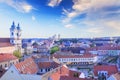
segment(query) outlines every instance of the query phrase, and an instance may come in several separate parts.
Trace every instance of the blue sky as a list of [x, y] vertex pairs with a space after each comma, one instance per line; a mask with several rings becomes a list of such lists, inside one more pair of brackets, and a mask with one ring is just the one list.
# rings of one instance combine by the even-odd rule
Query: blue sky
[[9, 37], [9, 29], [13, 21], [14, 21], [16, 25], [17, 25], [19, 22], [22, 30], [22, 37], [25, 38], [32, 38], [36, 37], [47, 38], [55, 34], [59, 34], [64, 38], [77, 38], [96, 37], [100, 37], [111, 36], [109, 37], [116, 36], [120, 36], [120, 0], [0, 0], [0, 37]]

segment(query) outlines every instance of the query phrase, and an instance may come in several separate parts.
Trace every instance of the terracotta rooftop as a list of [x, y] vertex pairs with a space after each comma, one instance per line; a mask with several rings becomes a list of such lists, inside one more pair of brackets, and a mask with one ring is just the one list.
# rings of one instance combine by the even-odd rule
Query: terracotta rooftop
[[38, 65], [39, 68], [55, 68], [59, 66], [59, 64], [55, 62], [39, 62]]
[[[76, 71], [70, 70], [66, 67], [68, 66], [62, 66], [61, 69], [60, 69], [56, 72], [51, 75], [52, 80], [86, 80], [88, 79], [79, 78], [79, 75], [82, 73]], [[77, 72], [78, 76], [78, 77], [75, 77], [74, 74], [76, 74]], [[90, 80], [90, 79], [89, 78], [89, 80]]]
[[87, 48], [86, 51], [97, 50], [120, 50], [120, 46], [116, 45], [117, 46], [111, 45], [107, 46], [98, 46], [90, 48]]
[[52, 80], [60, 80], [60, 77], [63, 76], [69, 75], [69, 69], [67, 67], [63, 66], [62, 65], [61, 69], [60, 69], [56, 72], [51, 75]]
[[115, 80], [120, 80], [120, 73], [117, 73], [113, 75], [115, 78]]
[[2, 53], [0, 55], [0, 62], [3, 62], [12, 60], [19, 59], [12, 54]]
[[10, 38], [0, 38], [0, 42], [3, 42], [1, 43], [6, 42], [10, 42]]
[[101, 65], [97, 66], [94, 66], [94, 72], [95, 76], [98, 76], [98, 71], [108, 71], [108, 74], [109, 76], [118, 72], [117, 66], [115, 65]]
[[4, 47], [13, 46], [10, 42], [10, 38], [0, 38], [0, 47]]
[[60, 80], [93, 80], [91, 79], [86, 79], [85, 77], [85, 79], [77, 77], [66, 76], [62, 76], [61, 75]]
[[28, 58], [23, 61], [15, 65], [18, 70], [21, 74], [36, 74], [38, 72], [38, 68], [36, 64], [32, 58]]

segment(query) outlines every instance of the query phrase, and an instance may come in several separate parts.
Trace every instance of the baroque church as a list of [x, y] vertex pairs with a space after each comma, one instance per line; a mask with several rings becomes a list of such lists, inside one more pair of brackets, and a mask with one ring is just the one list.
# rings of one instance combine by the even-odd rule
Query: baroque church
[[21, 38], [21, 29], [19, 23], [18, 23], [17, 27], [14, 22], [13, 22], [10, 29], [10, 43], [16, 47], [16, 49], [21, 50], [22, 43]]
[[21, 32], [22, 31], [20, 27], [19, 22], [17, 26], [16, 26], [14, 22], [13, 22], [10, 28], [10, 37], [2, 38], [0, 38], [0, 53], [5, 53], [3, 54], [8, 53], [12, 54], [15, 50], [19, 50], [22, 51], [22, 46], [21, 48], [22, 45]]

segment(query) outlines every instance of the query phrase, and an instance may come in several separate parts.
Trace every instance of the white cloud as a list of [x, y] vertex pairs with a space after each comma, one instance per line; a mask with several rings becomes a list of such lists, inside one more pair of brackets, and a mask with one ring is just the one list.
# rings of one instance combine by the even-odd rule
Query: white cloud
[[[63, 8], [63, 13], [67, 13], [65, 14], [66, 16], [63, 20], [63, 22], [68, 22], [72, 20], [74, 18], [84, 13], [88, 14], [87, 15], [87, 18], [97, 18], [101, 17], [102, 18], [109, 14], [109, 13], [113, 13], [117, 11], [111, 11], [113, 12], [103, 10], [105, 7], [118, 6], [120, 5], [120, 0], [73, 0], [73, 4], [74, 3], [72, 7], [73, 10], [72, 11], [68, 11], [64, 9]], [[117, 12], [119, 12], [118, 10]]]
[[[73, 4], [74, 3], [72, 7], [72, 10], [68, 10], [63, 8], [63, 13], [64, 17], [62, 17], [62, 23], [65, 24], [71, 24], [71, 22], [74, 22], [74, 25], [76, 22], [76, 25], [85, 26], [80, 29], [83, 29], [86, 34], [88, 33], [91, 36], [96, 36], [94, 35], [101, 36], [115, 36], [120, 34], [120, 8], [117, 7], [120, 7], [120, 0], [73, 0]], [[77, 17], [84, 13], [86, 14], [85, 18], [80, 18], [78, 19]], [[73, 20], [73, 19], [77, 21], [77, 22], [71, 20]], [[68, 27], [67, 25], [66, 27]], [[115, 9], [112, 9], [113, 8]]]
[[67, 24], [66, 23], [65, 28], [67, 28], [71, 29], [75, 27], [75, 26], [71, 24]]
[[35, 16], [32, 16], [32, 20], [35, 21], [36, 20]]
[[50, 0], [48, 4], [48, 6], [53, 7], [57, 6], [63, 1], [61, 0]]
[[115, 21], [112, 20], [110, 21], [106, 21], [104, 24], [115, 31], [120, 31], [120, 22], [119, 24], [120, 21], [117, 21], [113, 20]]
[[33, 6], [24, 1], [20, 1], [10, 0], [0, 0], [0, 2], [5, 3], [18, 11], [24, 13], [29, 13], [33, 8], [34, 10]]
[[85, 30], [89, 33], [96, 33], [94, 34], [102, 33], [102, 29], [100, 28], [93, 28], [95, 27], [91, 28], [87, 30]]

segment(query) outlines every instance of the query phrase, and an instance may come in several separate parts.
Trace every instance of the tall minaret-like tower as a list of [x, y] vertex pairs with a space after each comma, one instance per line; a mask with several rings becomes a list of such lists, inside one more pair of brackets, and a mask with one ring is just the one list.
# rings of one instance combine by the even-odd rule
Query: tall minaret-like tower
[[17, 37], [16, 41], [16, 45], [19, 50], [21, 50], [22, 44], [21, 33], [21, 29], [19, 23], [18, 24], [16, 28], [16, 35]]
[[14, 21], [13, 22], [10, 29], [10, 43], [14, 45], [15, 45], [15, 41], [16, 33], [16, 27]]
[[11, 24], [10, 33], [10, 43], [14, 45], [16, 48], [16, 50], [20, 50], [21, 52], [22, 46], [21, 48], [22, 44], [21, 33], [21, 29], [19, 23], [18, 24], [16, 27], [14, 21], [12, 25]]

